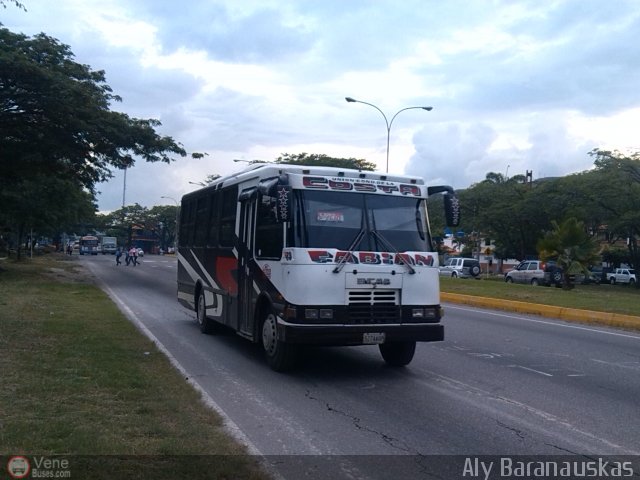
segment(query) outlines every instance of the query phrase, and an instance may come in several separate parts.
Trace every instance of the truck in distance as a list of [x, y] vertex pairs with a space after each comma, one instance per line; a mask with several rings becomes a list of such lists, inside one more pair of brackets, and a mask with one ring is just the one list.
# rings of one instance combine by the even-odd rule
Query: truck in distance
[[101, 248], [102, 254], [115, 254], [117, 249], [117, 237], [111, 237], [103, 236], [101, 242]]

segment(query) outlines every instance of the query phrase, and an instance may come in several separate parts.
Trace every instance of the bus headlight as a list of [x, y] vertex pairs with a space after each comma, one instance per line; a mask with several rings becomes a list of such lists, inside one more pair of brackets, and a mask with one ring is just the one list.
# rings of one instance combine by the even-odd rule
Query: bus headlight
[[432, 320], [438, 318], [438, 308], [412, 308], [411, 314], [413, 319], [428, 319]]
[[320, 309], [320, 318], [325, 320], [329, 320], [333, 319], [333, 309]]
[[305, 309], [305, 319], [310, 320], [317, 320], [319, 317], [319, 313], [317, 309]]
[[325, 309], [305, 309], [305, 319], [310, 320], [316, 320], [320, 319], [325, 320], [329, 320], [333, 319], [333, 309], [329, 309], [323, 308]]

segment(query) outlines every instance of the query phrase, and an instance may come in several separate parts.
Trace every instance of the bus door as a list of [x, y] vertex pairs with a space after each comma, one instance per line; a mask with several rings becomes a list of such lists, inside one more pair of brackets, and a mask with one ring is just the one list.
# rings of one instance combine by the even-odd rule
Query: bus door
[[250, 266], [253, 255], [254, 220], [256, 205], [256, 188], [243, 192], [240, 196], [240, 222], [238, 258], [239, 262], [238, 275], [238, 288], [237, 307], [238, 331], [251, 336], [253, 334], [252, 330], [253, 322], [251, 318], [254, 292], [253, 291], [253, 275], [250, 270]]

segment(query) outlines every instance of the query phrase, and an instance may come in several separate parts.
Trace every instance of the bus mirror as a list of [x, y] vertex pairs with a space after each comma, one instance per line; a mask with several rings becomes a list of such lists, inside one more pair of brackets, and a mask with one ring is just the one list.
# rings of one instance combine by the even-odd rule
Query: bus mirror
[[283, 223], [291, 220], [291, 203], [292, 191], [290, 186], [286, 185], [278, 185], [276, 188], [276, 220], [281, 223]]
[[278, 178], [271, 178], [266, 180], [261, 181], [258, 186], [258, 190], [262, 195], [275, 196], [276, 188], [278, 184]]
[[457, 197], [454, 193], [446, 193], [444, 196], [444, 205], [446, 225], [450, 227], [455, 227], [459, 226], [460, 222], [460, 205], [459, 201]]
[[427, 196], [429, 197], [435, 194], [446, 192], [453, 194], [454, 194], [454, 190], [451, 186], [441, 185], [439, 186], [431, 186], [427, 187]]

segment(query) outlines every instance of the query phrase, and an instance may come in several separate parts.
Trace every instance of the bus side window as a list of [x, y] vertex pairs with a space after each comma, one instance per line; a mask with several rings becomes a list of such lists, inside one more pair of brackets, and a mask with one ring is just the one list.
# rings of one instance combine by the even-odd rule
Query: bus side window
[[194, 246], [199, 247], [204, 247], [207, 243], [208, 224], [209, 214], [208, 210], [209, 206], [208, 198], [202, 197], [197, 199], [196, 222], [194, 223], [195, 231]]
[[255, 241], [256, 257], [259, 258], [280, 259], [281, 257], [284, 244], [283, 227], [283, 223], [278, 223], [274, 209], [276, 208], [276, 198], [264, 195], [260, 195], [258, 199], [258, 209], [256, 221]]
[[195, 209], [194, 201], [190, 200], [191, 201], [184, 201], [181, 210], [180, 222], [181, 220], [179, 241], [182, 246], [192, 246], [193, 242], [193, 225]]
[[209, 223], [209, 232], [207, 245], [215, 248], [218, 244], [218, 236], [219, 222], [220, 192], [215, 192], [211, 195], [210, 199], [209, 214], [210, 212]]
[[236, 216], [237, 207], [238, 187], [236, 185], [222, 191], [222, 204], [220, 220], [219, 224], [220, 228], [219, 233], [219, 243], [221, 247], [234, 247], [234, 239]]

